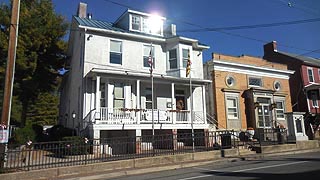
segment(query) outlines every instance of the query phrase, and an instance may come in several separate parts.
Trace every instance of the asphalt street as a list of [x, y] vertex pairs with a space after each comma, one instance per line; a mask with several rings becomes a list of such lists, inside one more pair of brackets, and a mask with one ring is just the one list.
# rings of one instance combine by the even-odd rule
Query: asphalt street
[[262, 159], [247, 158], [242, 160], [230, 161], [223, 163], [216, 164], [213, 162], [209, 164], [205, 165], [186, 168], [181, 168], [172, 170], [136, 175], [108, 178], [107, 174], [101, 176], [97, 179], [129, 180], [214, 180], [233, 180], [251, 179], [262, 180], [285, 179], [303, 179], [310, 178], [314, 179], [320, 177], [320, 152], [314, 152], [310, 153], [306, 153], [300, 154], [265, 157]]

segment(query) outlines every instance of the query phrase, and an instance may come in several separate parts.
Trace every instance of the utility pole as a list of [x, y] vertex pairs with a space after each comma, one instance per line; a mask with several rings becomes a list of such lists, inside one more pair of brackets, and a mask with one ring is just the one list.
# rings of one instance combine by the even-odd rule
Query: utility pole
[[10, 124], [10, 120], [11, 104], [13, 87], [14, 77], [15, 66], [16, 54], [17, 41], [18, 33], [19, 12], [20, 6], [20, 0], [13, 0], [12, 9], [11, 21], [10, 28], [10, 34], [9, 41], [8, 54], [6, 71], [5, 80], [4, 93], [4, 97], [2, 111], [2, 124], [6, 125], [8, 128]]
[[[19, 17], [20, 5], [20, 0], [13, 0], [12, 3], [12, 12], [11, 17], [10, 32], [9, 43], [8, 52], [7, 63], [5, 79], [3, 100], [1, 125], [3, 125], [8, 129], [9, 129], [10, 123], [11, 105], [13, 88], [14, 76], [15, 67], [16, 53], [17, 42], [18, 32]], [[6, 147], [6, 143], [1, 143], [0, 146], [0, 168], [2, 168], [4, 164], [5, 155]]]

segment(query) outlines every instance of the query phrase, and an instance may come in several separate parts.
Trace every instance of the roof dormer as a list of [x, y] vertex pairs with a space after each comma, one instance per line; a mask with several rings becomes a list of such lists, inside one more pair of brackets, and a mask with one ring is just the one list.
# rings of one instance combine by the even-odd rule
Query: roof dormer
[[132, 10], [127, 10], [115, 23], [115, 25], [121, 28], [128, 30], [132, 32], [136, 32], [148, 34], [152, 35], [163, 36], [163, 30], [164, 22], [166, 18], [156, 15], [152, 14], [144, 13]]

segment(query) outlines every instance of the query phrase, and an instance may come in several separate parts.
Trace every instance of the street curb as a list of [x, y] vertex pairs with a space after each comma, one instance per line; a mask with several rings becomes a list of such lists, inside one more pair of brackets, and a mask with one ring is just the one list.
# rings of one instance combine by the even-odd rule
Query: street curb
[[142, 174], [158, 172], [169, 170], [179, 169], [186, 168], [203, 165], [214, 163], [217, 164], [227, 163], [239, 161], [243, 160], [242, 158], [236, 157], [232, 157], [234, 158], [226, 157], [228, 158], [223, 158], [215, 160], [199, 161], [198, 162], [192, 161], [175, 164], [167, 165], [157, 166], [146, 168], [134, 168], [121, 170], [117, 172], [108, 171], [99, 173], [100, 174], [95, 175], [91, 175], [83, 177], [79, 177], [73, 176], [75, 177], [68, 176], [60, 177], [52, 179], [50, 180], [56, 180], [60, 179], [69, 180], [91, 180], [110, 179], [122, 176], [128, 176]]
[[234, 162], [246, 160], [255, 160], [262, 159], [265, 157], [277, 156], [294, 154], [298, 154], [310, 152], [320, 152], [320, 148], [318, 149], [312, 149], [300, 150], [285, 152], [276, 153], [254, 154], [256, 155], [240, 156], [223, 158], [215, 160], [201, 161], [197, 162], [193, 161], [176, 164], [173, 165], [152, 167], [146, 168], [139, 168], [127, 169], [121, 170], [117, 172], [107, 171], [109, 172], [103, 172], [100, 174], [82, 177], [70, 177], [69, 175], [69, 179], [67, 176], [63, 177], [56, 178], [56, 180], [58, 179], [71, 180], [94, 180], [111, 179], [117, 177], [124, 176], [128, 176], [142, 174], [158, 172], [177, 169], [186, 168], [203, 165], [209, 164], [213, 163], [218, 164]]

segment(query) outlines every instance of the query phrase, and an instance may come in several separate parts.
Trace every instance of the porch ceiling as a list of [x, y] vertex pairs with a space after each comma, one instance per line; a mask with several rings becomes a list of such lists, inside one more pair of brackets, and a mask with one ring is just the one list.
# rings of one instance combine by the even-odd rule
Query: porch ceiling
[[[112, 78], [137, 80], [137, 79], [149, 81], [150, 79], [150, 74], [145, 72], [140, 72], [128, 70], [110, 69], [94, 68], [90, 70], [90, 71], [86, 76], [86, 77], [90, 77], [103, 76], [108, 75], [109, 79], [111, 76]], [[154, 73], [153, 75], [154, 79], [158, 83], [166, 83], [189, 84], [190, 80], [189, 78], [185, 78], [169, 76], [162, 74], [158, 74]], [[204, 85], [209, 84], [213, 81], [210, 80], [191, 78], [193, 86], [194, 85]]]

